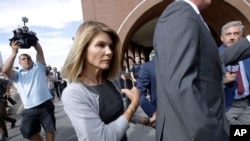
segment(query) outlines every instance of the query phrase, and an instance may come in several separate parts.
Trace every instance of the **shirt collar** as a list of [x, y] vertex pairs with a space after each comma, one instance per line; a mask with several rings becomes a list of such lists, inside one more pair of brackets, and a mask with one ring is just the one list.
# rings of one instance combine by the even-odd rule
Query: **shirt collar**
[[195, 11], [199, 16], [200, 12], [201, 11], [199, 11], [197, 6], [192, 2], [189, 0], [175, 0], [178, 1], [183, 1], [189, 4]]

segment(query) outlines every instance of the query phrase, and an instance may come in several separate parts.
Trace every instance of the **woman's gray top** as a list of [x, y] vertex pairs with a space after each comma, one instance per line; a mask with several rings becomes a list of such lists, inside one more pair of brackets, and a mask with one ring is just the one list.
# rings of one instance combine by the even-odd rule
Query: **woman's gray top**
[[[101, 118], [106, 117], [108, 116], [103, 113], [99, 111], [104, 108], [100, 106], [100, 102], [102, 98], [100, 99], [101, 92], [106, 93], [111, 91], [105, 90], [102, 91], [98, 90], [101, 86], [97, 86], [97, 89], [93, 87], [86, 86], [79, 82], [73, 82], [64, 89], [62, 96], [62, 102], [64, 106], [64, 109], [70, 120], [76, 132], [79, 141], [118, 141], [122, 139], [126, 133], [126, 132], [129, 127], [129, 123], [127, 119], [122, 115], [123, 112], [113, 121], [104, 122]], [[110, 106], [114, 103], [110, 102]], [[114, 93], [110, 93], [111, 96]], [[110, 81], [109, 83], [113, 85]], [[93, 92], [93, 88], [94, 90], [96, 92]], [[118, 90], [116, 91], [120, 94]], [[120, 97], [122, 101], [122, 97], [120, 96]], [[102, 115], [99, 114], [102, 113]], [[115, 90], [110, 90], [113, 91]]]

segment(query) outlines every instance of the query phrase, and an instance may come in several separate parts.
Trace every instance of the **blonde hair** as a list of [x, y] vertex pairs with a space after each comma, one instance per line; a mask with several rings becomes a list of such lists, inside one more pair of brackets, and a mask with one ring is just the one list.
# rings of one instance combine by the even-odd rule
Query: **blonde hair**
[[109, 69], [103, 71], [103, 78], [107, 80], [109, 80], [113, 79], [118, 76], [120, 70], [121, 48], [120, 40], [119, 37], [115, 31], [106, 25], [102, 23], [93, 21], [89, 21], [82, 23], [79, 27], [75, 35], [73, 45], [71, 49], [61, 70], [61, 76], [71, 82], [74, 81], [78, 80], [78, 76], [81, 74], [83, 69], [86, 62], [86, 52], [87, 48], [91, 41], [98, 33], [103, 32], [108, 34], [112, 40], [113, 48], [111, 48], [113, 52], [113, 55], [111, 60]]

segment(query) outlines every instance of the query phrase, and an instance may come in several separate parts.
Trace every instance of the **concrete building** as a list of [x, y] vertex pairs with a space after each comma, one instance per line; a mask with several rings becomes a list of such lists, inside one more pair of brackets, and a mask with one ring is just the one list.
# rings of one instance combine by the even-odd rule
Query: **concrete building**
[[[82, 8], [83, 16], [84, 21], [93, 20], [100, 21], [108, 25], [114, 29], [119, 33], [121, 39], [125, 57], [125, 65], [131, 65], [131, 59], [138, 55], [143, 59], [148, 60], [148, 55], [152, 48], [152, 42], [154, 29], [158, 18], [163, 11], [166, 7], [173, 0], [107, 0], [103, 1], [97, 0], [81, 0], [82, 4]], [[241, 20], [245, 26], [245, 34], [250, 34], [250, 0], [213, 0], [209, 8], [201, 12], [204, 19], [208, 25], [219, 47], [221, 43], [220, 38], [220, 32], [222, 25], [229, 21], [234, 20]]]

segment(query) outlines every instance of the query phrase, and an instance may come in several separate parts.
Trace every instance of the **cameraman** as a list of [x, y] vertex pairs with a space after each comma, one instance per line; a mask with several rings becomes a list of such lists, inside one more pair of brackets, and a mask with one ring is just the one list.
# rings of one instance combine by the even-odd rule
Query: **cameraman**
[[12, 53], [11, 54], [6, 61], [3, 66], [3, 72], [11, 79], [15, 81], [23, 103], [24, 105], [24, 110], [22, 114], [22, 119], [21, 126], [20, 130], [24, 138], [37, 141], [43, 141], [42, 137], [40, 134], [41, 128], [41, 124], [44, 129], [46, 133], [46, 141], [54, 141], [56, 128], [55, 124], [54, 105], [52, 101], [51, 102], [52, 97], [49, 91], [45, 74], [46, 65], [42, 48], [38, 41], [33, 45], [37, 53], [36, 56], [36, 62], [33, 62], [31, 56], [27, 54], [21, 54], [19, 57], [19, 64], [23, 67], [18, 71], [12, 70], [15, 58], [18, 52], [19, 48], [23, 48], [18, 44], [17, 40], [12, 40], [10, 44], [12, 49]]

